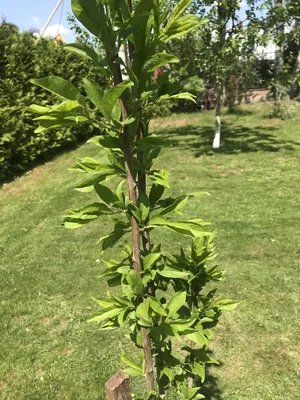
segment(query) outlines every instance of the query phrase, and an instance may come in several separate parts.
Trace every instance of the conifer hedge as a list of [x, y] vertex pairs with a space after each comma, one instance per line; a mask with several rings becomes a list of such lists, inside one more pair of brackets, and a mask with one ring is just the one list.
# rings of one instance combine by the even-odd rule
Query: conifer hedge
[[0, 182], [4, 182], [29, 169], [38, 161], [48, 159], [60, 150], [92, 136], [92, 128], [87, 129], [83, 127], [54, 130], [38, 133], [34, 132], [37, 125], [32, 122], [32, 115], [26, 112], [26, 107], [33, 103], [43, 105], [47, 103], [54, 104], [57, 100], [43, 90], [31, 84], [29, 79], [53, 75], [60, 76], [68, 80], [81, 89], [83, 78], [89, 76], [97, 80], [99, 84], [106, 85], [105, 81], [99, 82], [95, 75], [100, 76], [88, 61], [66, 51], [62, 43], [49, 39], [42, 39], [37, 45], [33, 32], [20, 32], [18, 27], [3, 20], [0, 24]]

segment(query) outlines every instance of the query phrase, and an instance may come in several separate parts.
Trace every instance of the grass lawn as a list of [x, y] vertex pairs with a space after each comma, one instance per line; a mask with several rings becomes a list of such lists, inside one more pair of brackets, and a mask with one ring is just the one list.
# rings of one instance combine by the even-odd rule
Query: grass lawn
[[[300, 181], [299, 177], [300, 137], [300, 108], [296, 120], [284, 121], [265, 118], [270, 107], [267, 103], [242, 108], [237, 115], [224, 115], [223, 144], [219, 151], [211, 151], [213, 135], [213, 112], [178, 116], [154, 121], [152, 129], [162, 135], [170, 144], [163, 152], [159, 165], [170, 170], [174, 195], [204, 189], [212, 195], [192, 200], [186, 209], [187, 216], [210, 220], [217, 232], [217, 246], [219, 253], [219, 264], [227, 270], [227, 280], [218, 287], [223, 296], [243, 301], [238, 310], [224, 315], [216, 332], [213, 348], [214, 355], [222, 364], [209, 370], [207, 400], [297, 400], [300, 392]], [[66, 210], [84, 205], [93, 195], [84, 195], [74, 191], [73, 186], [83, 180], [83, 175], [65, 171], [81, 156], [103, 157], [103, 153], [91, 145], [85, 145], [31, 171], [1, 189], [0, 240], [0, 400], [21, 400], [104, 399], [104, 383], [120, 367], [119, 356], [127, 342], [122, 333], [100, 333], [95, 325], [85, 323], [94, 311], [94, 305], [90, 298], [105, 293], [106, 286], [95, 278], [103, 268], [99, 263], [100, 253], [96, 241], [109, 227], [104, 218], [77, 231], [68, 231], [59, 224]], [[171, 248], [179, 247], [178, 236], [164, 233], [163, 240]]]

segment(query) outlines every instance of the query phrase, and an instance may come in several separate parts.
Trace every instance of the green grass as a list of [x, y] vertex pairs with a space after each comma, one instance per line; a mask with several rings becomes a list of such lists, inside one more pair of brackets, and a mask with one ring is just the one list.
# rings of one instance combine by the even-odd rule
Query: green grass
[[[213, 132], [213, 112], [178, 116], [153, 122], [153, 131], [160, 131], [171, 146], [164, 149], [159, 165], [170, 169], [174, 194], [206, 189], [212, 196], [191, 201], [186, 210], [188, 216], [203, 218], [212, 222], [217, 232], [216, 242], [219, 253], [219, 264], [227, 270], [227, 280], [218, 287], [221, 295], [243, 301], [237, 310], [222, 317], [213, 346], [214, 356], [221, 360], [221, 366], [210, 369], [208, 379], [208, 400], [295, 400], [299, 398], [300, 384], [300, 296], [300, 248], [299, 167], [300, 145], [299, 108], [295, 121], [270, 120], [264, 116], [270, 111], [267, 103], [242, 108], [238, 114], [224, 116], [223, 145], [219, 151], [211, 151]], [[82, 175], [65, 171], [81, 156], [97, 156], [98, 149], [87, 144], [35, 169], [26, 175], [3, 187], [1, 191], [0, 264], [0, 399], [37, 400], [86, 399], [93, 400], [104, 399], [103, 387], [106, 380], [120, 367], [119, 354], [127, 342], [123, 334], [98, 332], [96, 326], [85, 322], [95, 309], [91, 297], [106, 292], [106, 286], [95, 278], [103, 267], [99, 264], [100, 250], [95, 241], [110, 228], [104, 219], [76, 231], [66, 231], [60, 224], [66, 210], [85, 204], [90, 197], [71, 190], [82, 179]], [[178, 235], [158, 235], [169, 248], [179, 248]]]

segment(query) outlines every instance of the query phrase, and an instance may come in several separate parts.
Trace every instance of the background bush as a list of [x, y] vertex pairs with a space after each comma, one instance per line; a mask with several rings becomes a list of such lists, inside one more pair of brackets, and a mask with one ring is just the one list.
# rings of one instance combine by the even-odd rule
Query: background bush
[[60, 76], [68, 80], [83, 91], [82, 84], [83, 78], [88, 75], [103, 85], [108, 84], [104, 80], [99, 82], [102, 78], [93, 67], [91, 63], [65, 51], [62, 43], [51, 39], [43, 39], [37, 44], [33, 32], [20, 32], [16, 26], [3, 20], [0, 25], [0, 155], [0, 182], [6, 181], [27, 170], [39, 160], [44, 160], [55, 154], [58, 150], [74, 144], [90, 137], [93, 133], [91, 128], [83, 127], [63, 129], [59, 131], [47, 131], [38, 134], [34, 133], [35, 127], [32, 122], [32, 117], [23, 109], [33, 103], [42, 105], [50, 103], [54, 104], [56, 100], [40, 88], [36, 87], [30, 83], [30, 79], [53, 75]]

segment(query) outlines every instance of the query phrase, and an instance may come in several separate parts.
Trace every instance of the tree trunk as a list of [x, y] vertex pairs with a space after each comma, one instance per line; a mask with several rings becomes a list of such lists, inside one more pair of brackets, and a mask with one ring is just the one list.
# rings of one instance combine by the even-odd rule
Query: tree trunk
[[[296, 58], [294, 64], [292, 74], [295, 78], [298, 73], [300, 68], [300, 45], [298, 45]], [[295, 79], [295, 80], [291, 85], [289, 94], [291, 99], [294, 99], [299, 93], [299, 85], [297, 79]], [[297, 20], [295, 22], [295, 31], [300, 28], [299, 27], [300, 23], [297, 18]]]
[[229, 83], [226, 87], [226, 105], [228, 106], [228, 110], [229, 114], [234, 112], [238, 97], [239, 93], [239, 86], [240, 76], [236, 74], [232, 74], [229, 79]]
[[[133, 158], [128, 129], [128, 126], [125, 126], [122, 133], [124, 157], [125, 159], [125, 164], [127, 179], [129, 200], [131, 200], [133, 205], [137, 205], [137, 198], [135, 176], [133, 165]], [[147, 390], [152, 391], [155, 389], [153, 363], [150, 338], [147, 331], [145, 328], [141, 328], [143, 348], [145, 363], [145, 373], [147, 385]], [[141, 261], [140, 234], [138, 222], [133, 215], [131, 217], [132, 239], [132, 252], [133, 250], [132, 258], [134, 270], [139, 274], [141, 273]], [[113, 66], [114, 84], [116, 85], [122, 82], [122, 78], [120, 65], [113, 62], [115, 60], [112, 60], [111, 65]], [[121, 96], [120, 100], [120, 104], [122, 112], [122, 121], [126, 120], [128, 116], [125, 100]], [[148, 399], [152, 400], [152, 398]]]
[[[119, 54], [120, 57], [126, 66], [129, 66], [129, 57], [127, 48], [126, 43], [122, 43], [120, 47]], [[127, 76], [125, 68], [123, 68], [122, 79], [125, 80], [127, 79]]]
[[[292, 83], [290, 90], [290, 98], [293, 99], [299, 94], [299, 85], [297, 81], [296, 79], [296, 81]], [[293, 76], [296, 76], [299, 71], [300, 67], [300, 46], [299, 46], [297, 55], [293, 69]]]
[[220, 146], [221, 136], [221, 117], [222, 97], [221, 95], [222, 91], [222, 86], [220, 83], [216, 85], [216, 100], [215, 119], [215, 136], [213, 142], [213, 148], [217, 150]]
[[[224, 80], [225, 82], [225, 75], [224, 77], [225, 72], [223, 70], [223, 75], [220, 76], [220, 72], [215, 78], [215, 93], [216, 97], [215, 126], [215, 136], [213, 142], [213, 149], [219, 149], [221, 142], [221, 112], [222, 102], [225, 97], [224, 95], [225, 87]], [[217, 31], [219, 44], [220, 49], [224, 49], [226, 45], [226, 32], [227, 14], [226, 9], [221, 2], [217, 5], [219, 24]], [[219, 63], [222, 63], [221, 59]]]
[[[276, 45], [275, 54], [275, 79], [274, 92], [275, 102], [277, 102], [281, 100], [280, 90], [279, 86], [281, 82], [281, 75], [283, 70], [284, 64], [284, 52], [282, 40], [282, 36], [284, 33], [284, 24], [281, 20], [277, 23], [276, 30], [277, 38], [279, 42], [280, 43]], [[275, 4], [278, 8], [282, 8], [283, 6], [283, 0], [275, 0]]]

